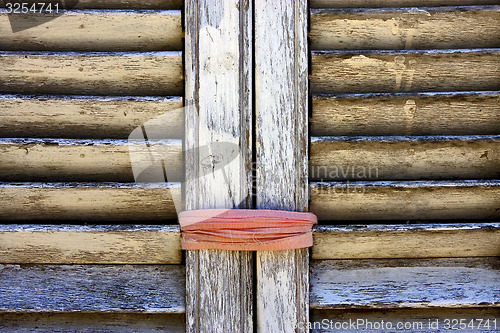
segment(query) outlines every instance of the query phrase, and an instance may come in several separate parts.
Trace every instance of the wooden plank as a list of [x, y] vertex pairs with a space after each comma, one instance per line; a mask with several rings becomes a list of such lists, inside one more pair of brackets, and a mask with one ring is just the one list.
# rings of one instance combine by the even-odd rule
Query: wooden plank
[[343, 0], [310, 0], [310, 8], [353, 8], [360, 7], [371, 8], [400, 7], [419, 7], [423, 4], [428, 7], [435, 6], [456, 6], [479, 5], [498, 5], [498, 0], [426, 0], [424, 4], [421, 0], [351, 0], [347, 1]]
[[[49, 181], [53, 182], [64, 181], [99, 181], [122, 182], [145, 181], [146, 173], [139, 175], [135, 179], [131, 163], [142, 161], [145, 157], [149, 157], [148, 151], [156, 158], [163, 161], [167, 170], [168, 181], [180, 181], [183, 173], [182, 144], [181, 140], [154, 140], [148, 141], [148, 147], [145, 142], [118, 140], [84, 140], [62, 139], [0, 139], [0, 153], [3, 157], [0, 161], [0, 181]], [[163, 179], [153, 179], [148, 181], [163, 181]]]
[[382, 92], [423, 92], [489, 90], [500, 90], [500, 70], [498, 64], [500, 60], [500, 49], [472, 49], [468, 50], [410, 51], [376, 51], [352, 52], [346, 51], [312, 52], [311, 92], [315, 94], [322, 93], [359, 93]]
[[311, 314], [311, 332], [318, 333], [334, 332], [339, 333], [353, 333], [365, 330], [370, 330], [377, 326], [377, 333], [391, 333], [396, 331], [405, 332], [415, 332], [423, 333], [444, 332], [448, 333], [466, 330], [469, 333], [499, 332], [500, 308], [473, 308], [460, 309], [426, 308], [428, 309], [366, 310], [313, 310]]
[[[60, 8], [69, 9], [117, 9], [156, 10], [178, 10], [182, 9], [182, 0], [146, 0], [148, 1], [140, 0], [80, 0], [78, 1], [65, 1], [62, 5], [59, 1]], [[34, 3], [40, 2], [37, 0], [22, 0], [30, 6]], [[0, 4], [0, 8], [5, 8], [5, 4]]]
[[477, 257], [500, 256], [500, 223], [491, 223], [427, 224], [395, 225], [363, 225], [341, 226], [319, 226], [314, 233], [314, 245], [312, 249], [312, 259], [349, 259], [404, 258], [461, 257]]
[[500, 177], [500, 136], [454, 136], [450, 137], [441, 136], [437, 137], [320, 137], [311, 139], [310, 178], [317, 180], [380, 180], [417, 179], [488, 179]]
[[[308, 92], [307, 1], [284, 1], [264, 0], [255, 2], [255, 60], [256, 150], [256, 197], [258, 209], [270, 209], [300, 211], [308, 211], [308, 171], [307, 167], [308, 147]], [[257, 251], [257, 332], [308, 332], [297, 328], [297, 323], [309, 321], [309, 249], [304, 249], [281, 251]], [[275, 57], [279, 54], [279, 60]]]
[[161, 221], [176, 219], [177, 215], [174, 205], [173, 198], [180, 201], [180, 184], [164, 183], [122, 184], [114, 183], [0, 183], [0, 219], [4, 221], [45, 220], [101, 221]]
[[164, 51], [168, 50], [177, 51], [182, 50], [182, 36], [181, 11], [95, 11], [66, 11], [62, 13], [46, 14], [48, 13], [7, 14], [7, 10], [0, 9], [0, 33], [2, 37], [0, 41], [0, 49], [12, 51]]
[[[213, 208], [252, 208], [251, 188], [252, 162], [252, 2], [247, 0], [210, 1], [185, 0], [186, 55], [185, 59], [186, 75], [185, 147], [186, 175], [186, 210]], [[253, 332], [253, 256], [250, 251], [199, 250], [186, 252], [186, 332]], [[221, 155], [223, 159], [236, 155], [233, 161], [217, 170], [217, 159], [213, 157]], [[200, 147], [207, 147], [211, 155], [207, 156]]]
[[30, 331], [36, 332], [96, 333], [121, 333], [125, 332], [144, 333], [156, 332], [171, 333], [181, 333], [185, 332], [185, 320], [184, 315], [178, 314], [144, 314], [122, 313], [11, 313], [0, 313], [0, 330], [7, 332], [18, 333]]
[[312, 49], [319, 50], [367, 50], [432, 49], [442, 49], [491, 48], [500, 47], [500, 6], [472, 6], [468, 7], [431, 7], [392, 9], [339, 9], [311, 10], [311, 28], [310, 35]]
[[184, 289], [184, 267], [180, 265], [0, 265], [0, 312], [23, 313], [50, 312], [153, 313], [162, 313], [179, 314], [185, 311]]
[[498, 283], [500, 276], [499, 258], [440, 258], [434, 259], [351, 260], [339, 260], [313, 261], [311, 267], [311, 309], [380, 309], [411, 308], [473, 308], [499, 306]]
[[359, 220], [424, 220], [438, 219], [442, 220], [461, 219], [498, 219], [500, 215], [500, 182], [496, 180], [486, 181], [410, 181], [386, 182], [349, 182], [313, 183], [311, 187], [311, 210], [317, 215], [320, 220], [334, 220], [338, 221]]
[[70, 96], [0, 95], [0, 129], [2, 136], [12, 138], [44, 138], [117, 139], [126, 139], [136, 127], [140, 126], [152, 119], [161, 118], [161, 125], [166, 138], [179, 139], [183, 137], [183, 122], [182, 97], [167, 98], [159, 97], [100, 97]]
[[43, 94], [112, 95], [124, 96], [135, 95], [142, 96], [159, 95], [157, 96], [181, 95], [183, 90], [182, 52], [103, 53], [46, 53], [12, 52], [0, 52], [0, 77], [6, 78], [0, 82], [0, 93]]
[[348, 95], [335, 96], [329, 95], [313, 96], [312, 103], [311, 134], [315, 136], [369, 135], [492, 135], [500, 133], [500, 92], [467, 92], [465, 93], [380, 94]]
[[6, 264], [10, 263], [27, 264], [169, 264], [180, 264], [182, 260], [180, 245], [180, 232], [178, 226], [150, 225], [24, 225], [0, 225], [0, 262]]

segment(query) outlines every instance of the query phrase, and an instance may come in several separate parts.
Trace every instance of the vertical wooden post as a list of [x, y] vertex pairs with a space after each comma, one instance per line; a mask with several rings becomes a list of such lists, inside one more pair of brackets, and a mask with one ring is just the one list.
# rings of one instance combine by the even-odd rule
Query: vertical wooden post
[[[255, 2], [255, 69], [257, 185], [257, 209], [279, 209], [297, 211], [306, 211], [308, 207], [308, 81], [307, 18], [307, 1], [291, 0], [260, 0]], [[306, 332], [309, 315], [309, 249], [287, 251], [267, 252], [257, 252], [257, 328], [259, 332]]]
[[[252, 115], [251, 98], [252, 77], [251, 73], [252, 9], [250, 0], [185, 0], [186, 53], [185, 58], [186, 89], [185, 130], [185, 154], [186, 172], [185, 195], [186, 209], [221, 208], [251, 208]], [[252, 252], [202, 250], [186, 252], [186, 286], [187, 290], [186, 309], [187, 332], [253, 332], [252, 301]], [[233, 154], [236, 146], [237, 159], [217, 170], [217, 160]], [[203, 156], [204, 149], [198, 147], [208, 147], [210, 154]]]

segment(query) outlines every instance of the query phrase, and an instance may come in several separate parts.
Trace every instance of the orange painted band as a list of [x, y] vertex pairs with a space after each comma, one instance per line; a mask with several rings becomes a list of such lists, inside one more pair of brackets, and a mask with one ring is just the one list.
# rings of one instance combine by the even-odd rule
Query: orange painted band
[[184, 250], [218, 249], [225, 250], [270, 251], [306, 248], [313, 245], [312, 230], [313, 225], [317, 223], [317, 216], [311, 213], [268, 210], [218, 209], [186, 211], [179, 214], [179, 221], [182, 233], [181, 244]]

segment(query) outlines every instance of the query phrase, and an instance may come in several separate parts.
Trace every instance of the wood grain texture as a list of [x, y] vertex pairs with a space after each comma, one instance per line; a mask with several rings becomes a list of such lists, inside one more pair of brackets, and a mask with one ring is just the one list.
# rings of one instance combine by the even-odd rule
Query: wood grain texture
[[467, 7], [431, 7], [392, 9], [343, 9], [311, 10], [311, 28], [310, 32], [311, 48], [315, 50], [370, 50], [431, 49], [442, 49], [491, 48], [500, 47], [500, 6], [471, 6]]
[[421, 7], [423, 4], [428, 7], [433, 6], [456, 6], [479, 5], [498, 5], [498, 0], [426, 0], [424, 4], [421, 0], [351, 0], [347, 1], [343, 0], [310, 0], [309, 4], [311, 8], [360, 8], [358, 7], [372, 8], [383, 7], [381, 8], [392, 7]]
[[125, 332], [144, 333], [181, 333], [185, 332], [185, 319], [183, 314], [156, 314], [118, 313], [0, 313], [0, 331], [15, 333], [35, 332], [46, 333], [121, 333]]
[[492, 135], [500, 133], [500, 92], [468, 92], [466, 93], [390, 94], [374, 94], [331, 96], [325, 95], [313, 96], [312, 103], [311, 136], [330, 136], [357, 135], [361, 136], [380, 135]]
[[[127, 9], [145, 10], [147, 9], [152, 10], [156, 9], [157, 10], [178, 10], [182, 9], [182, 0], [112, 0], [81, 0], [77, 1], [73, 1], [66, 3], [65, 9]], [[31, 5], [40, 1], [37, 0], [23, 0], [24, 3]], [[4, 7], [4, 0], [0, 4], [0, 8]], [[68, 7], [68, 4], [71, 4], [71, 8]]]
[[500, 49], [473, 49], [469, 50], [413, 51], [375, 51], [353, 52], [346, 51], [312, 52], [311, 92], [315, 94], [322, 93], [365, 93], [388, 92], [392, 93], [403, 92], [438, 92], [484, 90], [500, 90], [500, 70], [498, 64], [500, 60]]
[[163, 221], [172, 220], [177, 218], [173, 197], [180, 201], [180, 184], [130, 184], [108, 183], [0, 183], [0, 219], [4, 221], [50, 220], [97, 221], [149, 221]]
[[[149, 154], [143, 152], [148, 151], [159, 159], [163, 160], [167, 171], [168, 181], [172, 182], [181, 180], [183, 171], [182, 142], [177, 140], [148, 141], [149, 145], [144, 142], [137, 142], [121, 140], [84, 140], [62, 139], [0, 139], [0, 181], [47, 181], [51, 182], [66, 181], [82, 181], [87, 182], [98, 181], [121, 182], [134, 182], [135, 180], [131, 163], [139, 163], [140, 160], [149, 158]], [[137, 182], [141, 181], [138, 175]]]
[[182, 95], [183, 88], [182, 54], [178, 52], [108, 53], [54, 53], [0, 52], [0, 77], [4, 78], [0, 83], [0, 92], [9, 93], [32, 94], [73, 94], [80, 95], [155, 96]]
[[368, 225], [336, 226], [319, 226], [314, 233], [314, 245], [312, 249], [312, 259], [348, 259], [403, 258], [477, 257], [500, 256], [500, 223], [490, 222], [492, 223], [428, 224], [394, 225]]
[[0, 312], [24, 313], [45, 312], [65, 312], [166, 313], [176, 314], [183, 313], [185, 309], [184, 290], [184, 267], [180, 265], [0, 265]]
[[[252, 208], [251, 190], [252, 162], [252, 39], [252, 2], [247, 0], [186, 0], [185, 6], [186, 52], [185, 62], [186, 70], [185, 152], [186, 168], [186, 209], [223, 208]], [[241, 251], [201, 250], [186, 252], [186, 276], [187, 282], [186, 321], [186, 332], [253, 332], [253, 256], [251, 252]], [[217, 170], [218, 160], [231, 159], [230, 155], [235, 157], [231, 162]], [[208, 155], [200, 147], [208, 147]]]
[[424, 179], [495, 179], [500, 178], [500, 136], [469, 136], [447, 137], [328, 137], [312, 138], [311, 143], [310, 172], [310, 178], [316, 180], [394, 180], [409, 179], [413, 180]]
[[[497, 306], [490, 308], [468, 308], [462, 309], [454, 308], [450, 309], [438, 308], [409, 309], [353, 310], [346, 309], [334, 310], [313, 310], [311, 314], [312, 320], [311, 333], [325, 333], [329, 332], [342, 333], [354, 333], [360, 330], [373, 328], [373, 324], [380, 325], [383, 320], [384, 323], [383, 328], [377, 329], [377, 333], [391, 333], [395, 331], [427, 333], [442, 332], [450, 333], [454, 331], [460, 331], [460, 318], [467, 324], [466, 327], [467, 333], [474, 333], [495, 332], [499, 331], [498, 324], [494, 327], [494, 319], [497, 323], [500, 316], [500, 310]], [[349, 327], [349, 321], [357, 323], [359, 319], [361, 321], [359, 326]], [[321, 321], [326, 321], [328, 324], [321, 326]], [[483, 325], [478, 325], [484, 317]], [[489, 327], [485, 324], [489, 318]], [[449, 329], [457, 322], [454, 329]], [[336, 324], [338, 329], [335, 328]]]
[[[255, 70], [256, 140], [256, 159], [257, 163], [256, 180], [257, 208], [298, 211], [308, 211], [308, 179], [307, 175], [308, 139], [308, 86], [307, 5], [306, 1], [284, 1], [264, 0], [255, 2]], [[307, 322], [309, 317], [308, 301], [309, 297], [309, 249], [270, 252], [257, 252], [257, 332], [307, 332], [297, 326], [299, 322]]]
[[311, 211], [317, 215], [319, 220], [334, 220], [338, 221], [361, 220], [429, 220], [438, 219], [442, 220], [463, 219], [496, 219], [500, 217], [500, 182], [496, 180], [486, 181], [409, 181], [385, 182], [349, 182], [311, 183]]
[[7, 14], [6, 10], [0, 9], [0, 49], [12, 51], [164, 51], [168, 50], [177, 51], [182, 50], [182, 36], [181, 11], [68, 11], [57, 14], [38, 13], [20, 14]]
[[358, 308], [365, 309], [426, 308], [430, 307], [443, 308], [473, 308], [499, 306], [498, 292], [498, 280], [500, 276], [500, 268], [498, 258], [444, 258], [440, 259], [403, 259], [381, 260], [337, 260], [313, 261], [311, 267], [311, 309], [353, 309]]
[[177, 225], [167, 226], [159, 225], [24, 225], [0, 225], [0, 262], [6, 264], [99, 264], [180, 264], [182, 260], [180, 244], [180, 231]]
[[0, 131], [4, 137], [13, 138], [69, 138], [92, 139], [126, 139], [135, 128], [157, 117], [162, 117], [161, 125], [166, 137], [174, 139], [179, 139], [183, 137], [183, 122], [182, 97], [167, 98], [159, 97], [92, 97], [78, 96], [70, 97], [55, 95], [46, 96], [24, 95], [0, 95]]

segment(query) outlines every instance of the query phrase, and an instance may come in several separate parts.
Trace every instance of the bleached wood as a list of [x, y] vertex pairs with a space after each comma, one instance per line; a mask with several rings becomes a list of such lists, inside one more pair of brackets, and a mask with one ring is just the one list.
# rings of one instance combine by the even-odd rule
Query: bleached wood
[[323, 137], [311, 139], [310, 178], [317, 180], [359, 180], [444, 179], [494, 179], [500, 178], [500, 136], [468, 136], [448, 137], [441, 136], [437, 137]]
[[313, 261], [311, 267], [311, 309], [349, 309], [360, 308], [364, 309], [427, 308], [473, 308], [499, 306], [498, 291], [498, 281], [500, 274], [498, 258], [443, 258], [439, 259], [403, 259], [381, 260], [337, 260]]
[[[186, 162], [186, 209], [223, 208], [251, 208], [252, 114], [252, 66], [251, 62], [252, 2], [245, 0], [185, 0], [186, 55], [185, 59], [186, 73], [185, 154]], [[186, 332], [253, 332], [252, 253], [241, 251], [202, 250], [186, 252], [186, 277], [187, 281]], [[233, 154], [238, 156], [221, 170], [207, 171], [210, 166], [216, 167], [215, 158], [227, 158]], [[202, 155], [203, 149], [197, 148], [209, 145], [212, 157]]]
[[[68, 11], [63, 14], [31, 13], [22, 17], [13, 16], [0, 8], [0, 49], [12, 51], [164, 51], [168, 50], [177, 51], [182, 50], [182, 34], [181, 11]], [[15, 31], [11, 28], [11, 24], [15, 27]]]
[[356, 50], [369, 49], [378, 50], [385, 49], [389, 50], [410, 49], [440, 49], [491, 48], [500, 47], [500, 6], [472, 6], [468, 7], [429, 7], [393, 9], [347, 9], [311, 10], [311, 48], [317, 50]]
[[498, 64], [500, 60], [500, 49], [472, 49], [468, 50], [409, 51], [376, 51], [354, 52], [345, 51], [317, 52], [312, 52], [311, 92], [315, 94], [322, 93], [419, 92], [438, 92], [484, 90], [500, 90], [500, 68]]
[[423, 5], [428, 6], [456, 6], [479, 5], [497, 5], [499, 0], [427, 0], [423, 3], [422, 0], [351, 0], [347, 1], [343, 0], [310, 0], [309, 2], [311, 8], [347, 8], [364, 7], [368, 8], [387, 7], [419, 7]]
[[377, 182], [349, 182], [311, 183], [311, 211], [315, 213], [320, 220], [334, 220], [338, 221], [361, 220], [424, 220], [437, 219], [442, 220], [465, 219], [500, 219], [500, 211], [498, 207], [500, 195], [500, 182], [496, 180], [486, 181], [409, 181]]
[[183, 91], [183, 81], [182, 56], [181, 52], [102, 53], [67, 53], [27, 52], [0, 52], [0, 76], [6, 80], [0, 80], [0, 91], [8, 93], [47, 94], [107, 95], [127, 96], [131, 95], [146, 96], [158, 96], [181, 95]]
[[72, 220], [89, 222], [94, 221], [163, 221], [176, 219], [177, 215], [172, 197], [180, 198], [180, 184], [150, 183], [137, 184], [111, 183], [0, 183], [0, 217], [1, 221], [52, 220]]
[[168, 226], [158, 225], [24, 225], [0, 225], [0, 263], [46, 264], [180, 264], [182, 259], [180, 244], [180, 231], [177, 225]]
[[15, 138], [89, 138], [102, 139], [107, 138], [126, 139], [135, 128], [156, 117], [167, 114], [162, 124], [166, 137], [174, 139], [182, 138], [183, 134], [182, 126], [183, 122], [182, 97], [167, 98], [159, 97], [88, 97], [80, 96], [72, 97], [53, 95], [49, 96], [19, 95], [0, 95], [0, 131], [4, 137]]
[[377, 135], [491, 135], [500, 133], [500, 94], [496, 92], [468, 92], [466, 93], [394, 94], [326, 96], [313, 96], [312, 103], [311, 135], [316, 136], [337, 135], [358, 135], [362, 136]]
[[[67, 9], [140, 9], [150, 9], [148, 10], [157, 9], [165, 10], [169, 9], [178, 10], [182, 9], [182, 0], [80, 0], [78, 1], [72, 1], [64, 2], [64, 8]], [[24, 3], [31, 5], [38, 2], [38, 0], [23, 0]]]
[[357, 259], [380, 258], [413, 258], [452, 257], [477, 257], [500, 256], [500, 223], [492, 222], [491, 223], [429, 224], [394, 225], [363, 225], [341, 226], [319, 226], [314, 233], [314, 245], [312, 249], [312, 259]]
[[157, 155], [162, 156], [167, 173], [168, 181], [173, 182], [181, 180], [183, 167], [182, 154], [182, 142], [178, 140], [149, 141], [150, 146], [146, 147], [146, 142], [135, 142], [123, 140], [85, 140], [63, 139], [0, 139], [0, 181], [48, 181], [52, 182], [65, 181], [85, 181], [131, 182], [135, 181], [131, 163], [136, 163], [143, 157], [132, 154], [142, 149], [150, 149]]
[[[307, 5], [306, 1], [285, 1], [264, 0], [255, 2], [255, 93], [256, 113], [257, 209], [276, 209], [296, 211], [307, 211], [308, 207], [307, 152], [308, 144], [308, 110], [307, 106], [308, 90]], [[299, 322], [308, 322], [309, 314], [308, 302], [309, 296], [309, 249], [268, 252], [257, 252], [257, 332], [307, 332], [297, 326]]]
[[180, 265], [0, 265], [0, 312], [20, 313], [55, 312], [146, 313], [165, 313], [176, 314], [183, 313], [185, 309], [184, 281], [184, 267]]

